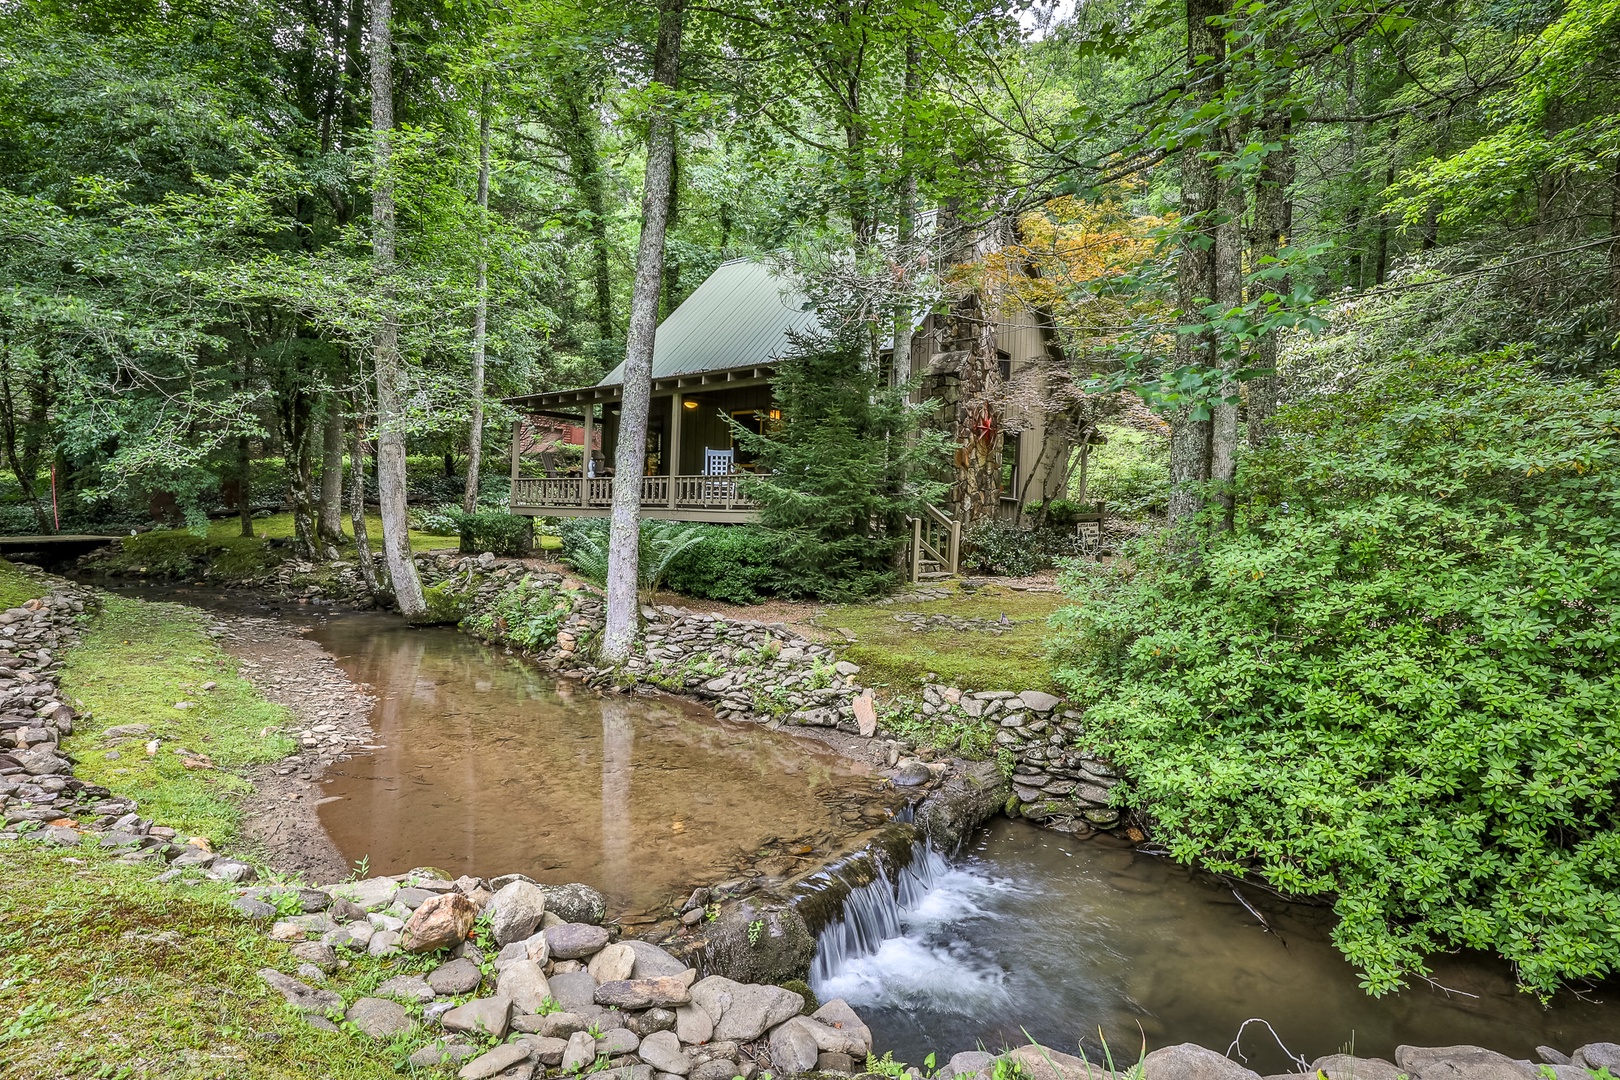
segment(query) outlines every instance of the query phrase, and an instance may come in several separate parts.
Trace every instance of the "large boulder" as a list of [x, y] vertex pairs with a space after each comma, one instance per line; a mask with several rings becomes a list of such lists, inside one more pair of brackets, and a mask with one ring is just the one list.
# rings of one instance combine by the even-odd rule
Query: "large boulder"
[[514, 880], [502, 886], [487, 903], [486, 910], [490, 917], [491, 932], [497, 944], [504, 946], [527, 939], [536, 932], [546, 911], [546, 894], [538, 885], [522, 880]]
[[323, 890], [333, 897], [348, 900], [366, 912], [379, 910], [389, 905], [399, 890], [399, 882], [387, 877], [375, 877], [367, 879], [328, 886]]
[[798, 994], [778, 986], [741, 983], [722, 976], [711, 976], [696, 983], [691, 989], [691, 999], [714, 1019], [713, 1038], [717, 1040], [752, 1041], [777, 1025], [803, 1011], [804, 999]]
[[1214, 1051], [1190, 1042], [1157, 1049], [1145, 1057], [1143, 1064], [1143, 1080], [1258, 1080], [1258, 1074]]
[[541, 885], [547, 910], [555, 914], [567, 922], [599, 924], [606, 918], [606, 900], [600, 892], [584, 884], [572, 883], [561, 885]]
[[530, 1048], [522, 1043], [512, 1043], [498, 1046], [467, 1063], [458, 1073], [460, 1080], [487, 1080], [500, 1074], [511, 1068], [529, 1060], [531, 1053]]
[[993, 761], [959, 762], [947, 777], [916, 809], [914, 819], [917, 829], [943, 851], [955, 851], [977, 827], [1002, 809], [1011, 793], [1010, 781], [1002, 772], [998, 763]]
[[1588, 1043], [1575, 1050], [1571, 1057], [1571, 1065], [1595, 1071], [1601, 1068], [1607, 1068], [1613, 1073], [1620, 1075], [1620, 1044], [1612, 1042]]
[[625, 943], [606, 945], [589, 960], [588, 969], [600, 984], [631, 979], [636, 957], [635, 952]]
[[466, 958], [457, 958], [440, 965], [427, 975], [427, 983], [437, 995], [454, 996], [475, 992], [482, 981], [482, 972], [476, 963]]
[[1127, 1080], [1127, 1073], [1111, 1073], [1105, 1068], [1089, 1062], [1084, 1058], [1063, 1053], [1034, 1044], [1028, 1044], [1008, 1052], [1002, 1056], [1017, 1063], [1029, 1080]]
[[727, 908], [704, 932], [702, 950], [705, 970], [745, 983], [775, 984], [805, 978], [815, 951], [815, 939], [804, 919], [795, 908], [757, 908], [746, 902]]
[[451, 892], [432, 896], [418, 905], [404, 925], [401, 943], [406, 952], [424, 953], [453, 948], [463, 942], [471, 931], [478, 914], [476, 906], [461, 892]]

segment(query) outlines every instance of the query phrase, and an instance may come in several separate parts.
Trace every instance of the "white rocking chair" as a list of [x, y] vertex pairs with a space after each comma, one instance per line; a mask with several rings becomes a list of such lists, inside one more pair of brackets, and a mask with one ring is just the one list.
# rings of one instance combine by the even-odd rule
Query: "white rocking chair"
[[[708, 477], [729, 477], [734, 471], [734, 451], [714, 449], [705, 447], [704, 458], [704, 475]], [[720, 480], [718, 481], [706, 481], [703, 486], [705, 502], [728, 502], [734, 494], [735, 480]]]

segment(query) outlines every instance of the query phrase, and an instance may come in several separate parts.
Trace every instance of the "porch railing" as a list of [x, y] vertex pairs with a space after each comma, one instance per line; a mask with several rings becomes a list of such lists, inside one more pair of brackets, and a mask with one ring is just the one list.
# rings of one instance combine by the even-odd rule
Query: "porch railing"
[[[641, 478], [640, 502], [643, 509], [754, 511], [758, 503], [742, 494], [739, 476], [678, 475], [673, 477], [658, 475]], [[511, 505], [513, 509], [555, 510], [610, 509], [612, 502], [613, 478], [546, 477], [542, 478], [520, 478], [512, 480]]]
[[932, 506], [925, 507], [923, 515], [909, 519], [913, 531], [908, 558], [910, 583], [915, 584], [926, 578], [939, 578], [955, 575], [959, 570], [961, 530], [960, 523]]

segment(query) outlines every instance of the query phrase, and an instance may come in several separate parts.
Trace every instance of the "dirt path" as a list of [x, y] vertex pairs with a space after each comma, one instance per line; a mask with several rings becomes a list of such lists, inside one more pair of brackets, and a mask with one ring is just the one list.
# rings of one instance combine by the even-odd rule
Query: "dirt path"
[[221, 645], [241, 662], [241, 673], [267, 699], [290, 709], [297, 725], [291, 734], [303, 744], [295, 755], [247, 774], [257, 791], [244, 802], [243, 836], [270, 865], [281, 871], [300, 874], [317, 884], [343, 880], [351, 869], [319, 821], [320, 779], [325, 769], [340, 757], [372, 746], [369, 716], [375, 701], [367, 687], [352, 683], [322, 646], [303, 636], [298, 627], [276, 619], [216, 614], [212, 619]]

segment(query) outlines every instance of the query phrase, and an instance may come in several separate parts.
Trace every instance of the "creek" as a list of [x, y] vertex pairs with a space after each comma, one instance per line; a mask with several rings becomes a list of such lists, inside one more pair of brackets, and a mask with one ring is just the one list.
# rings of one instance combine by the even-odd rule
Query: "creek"
[[1189, 1040], [1224, 1052], [1242, 1029], [1238, 1049], [1261, 1074], [1293, 1070], [1277, 1039], [1306, 1061], [1341, 1051], [1393, 1059], [1395, 1046], [1473, 1044], [1532, 1059], [1538, 1043], [1568, 1050], [1620, 1034], [1620, 1011], [1603, 992], [1586, 1001], [1564, 992], [1547, 1008], [1516, 990], [1507, 964], [1482, 954], [1435, 958], [1431, 977], [1446, 990], [1422, 983], [1382, 998], [1370, 998], [1329, 940], [1333, 915], [1327, 908], [1287, 903], [1245, 886], [1244, 897], [1265, 917], [1269, 931], [1243, 906], [1228, 883], [1108, 839], [1080, 840], [998, 817], [952, 859], [919, 847], [897, 882], [881, 880], [857, 889], [845, 903], [843, 920], [821, 929], [812, 985], [820, 998], [844, 997], [868, 1020], [877, 1043], [909, 1062], [981, 1047], [993, 1049], [1035, 1041], [1072, 1054], [1078, 1045], [1100, 1062], [1104, 1041], [1117, 1064], [1135, 1063], [1141, 1050]]
[[[1606, 985], [1584, 994], [1560, 993], [1549, 1008], [1516, 991], [1507, 964], [1479, 954], [1435, 958], [1430, 983], [1374, 1000], [1331, 944], [1332, 916], [1327, 908], [1287, 903], [1246, 886], [1242, 892], [1266, 926], [1235, 896], [1230, 884], [1102, 836], [1087, 842], [998, 817], [951, 857], [918, 846], [897, 879], [852, 885], [832, 922], [820, 928], [812, 984], [821, 998], [844, 997], [869, 1021], [877, 1046], [904, 1060], [1039, 1041], [1056, 1049], [1135, 1062], [1141, 1047], [1191, 1041], [1225, 1052], [1242, 1030], [1236, 1053], [1262, 1074], [1294, 1069], [1278, 1042], [1306, 1060], [1341, 1051], [1392, 1058], [1395, 1045], [1475, 1044], [1527, 1058], [1539, 1043], [1563, 1049], [1620, 1036], [1620, 1014]], [[217, 590], [97, 582], [137, 596], [280, 617], [309, 633], [378, 698], [371, 720], [377, 749], [347, 758], [325, 775], [320, 820], [347, 859], [369, 858], [371, 873], [395, 873], [420, 865], [484, 875], [518, 871], [549, 881], [581, 880], [602, 890], [630, 929], [668, 911], [693, 885], [752, 877], [764, 886], [830, 862], [871, 838], [900, 798], [876, 787], [877, 778], [810, 739], [715, 719], [709, 710], [670, 696], [601, 696], [451, 629], [409, 629], [391, 616], [276, 604]]]

